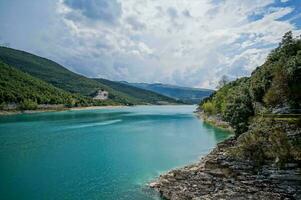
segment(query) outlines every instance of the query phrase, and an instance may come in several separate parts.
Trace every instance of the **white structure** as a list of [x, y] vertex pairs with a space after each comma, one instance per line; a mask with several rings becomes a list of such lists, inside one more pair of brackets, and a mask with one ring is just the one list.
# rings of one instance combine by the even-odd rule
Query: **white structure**
[[98, 90], [95, 97], [93, 97], [93, 99], [98, 100], [107, 100], [108, 98], [109, 93], [107, 91], [100, 89], [102, 90]]

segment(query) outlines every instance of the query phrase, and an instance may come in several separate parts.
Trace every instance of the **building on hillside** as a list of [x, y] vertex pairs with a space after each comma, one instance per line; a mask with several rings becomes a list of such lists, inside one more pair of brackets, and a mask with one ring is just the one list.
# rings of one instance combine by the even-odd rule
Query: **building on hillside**
[[93, 99], [98, 100], [107, 100], [109, 95], [110, 94], [106, 91], [102, 89], [101, 89], [97, 91], [95, 97], [94, 95]]

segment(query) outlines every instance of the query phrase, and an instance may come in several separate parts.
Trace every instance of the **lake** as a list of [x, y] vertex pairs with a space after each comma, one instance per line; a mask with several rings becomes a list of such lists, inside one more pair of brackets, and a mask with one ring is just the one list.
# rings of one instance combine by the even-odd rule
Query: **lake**
[[66, 111], [5, 116], [0, 116], [0, 199], [42, 200], [47, 199], [56, 200], [71, 199], [69, 200], [88, 199], [113, 200], [154, 200], [160, 197], [145, 185], [168, 170], [186, 165], [196, 161], [202, 156], [206, 155], [217, 143], [227, 138], [230, 134], [203, 123], [193, 113], [197, 106], [188, 106], [142, 106], [95, 110]]

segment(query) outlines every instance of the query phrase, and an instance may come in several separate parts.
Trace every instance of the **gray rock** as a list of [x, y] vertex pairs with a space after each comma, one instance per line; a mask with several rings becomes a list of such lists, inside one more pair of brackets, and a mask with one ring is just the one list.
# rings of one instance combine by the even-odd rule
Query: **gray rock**
[[287, 167], [287, 169], [279, 170], [276, 168], [268, 165], [261, 167], [263, 168], [259, 171], [254, 170], [254, 167], [251, 162], [238, 160], [234, 160], [231, 158], [226, 156], [226, 150], [236, 144], [234, 139], [229, 139], [219, 144], [218, 144], [216, 148], [199, 162], [199, 163], [187, 166], [181, 169], [172, 170], [166, 174], [160, 176], [157, 181], [149, 185], [151, 187], [157, 190], [165, 199], [176, 200], [186, 200], [221, 199], [238, 200], [253, 199], [257, 200], [266, 199], [282, 199], [300, 199], [301, 181], [300, 168], [294, 163], [290, 163]]

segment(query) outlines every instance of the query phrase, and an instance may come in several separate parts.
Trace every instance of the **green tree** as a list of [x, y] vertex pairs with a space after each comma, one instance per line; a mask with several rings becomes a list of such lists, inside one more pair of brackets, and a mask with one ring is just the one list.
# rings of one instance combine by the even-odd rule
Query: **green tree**
[[38, 105], [36, 101], [33, 101], [29, 99], [27, 99], [23, 100], [20, 104], [20, 109], [23, 110], [33, 110], [37, 109]]

